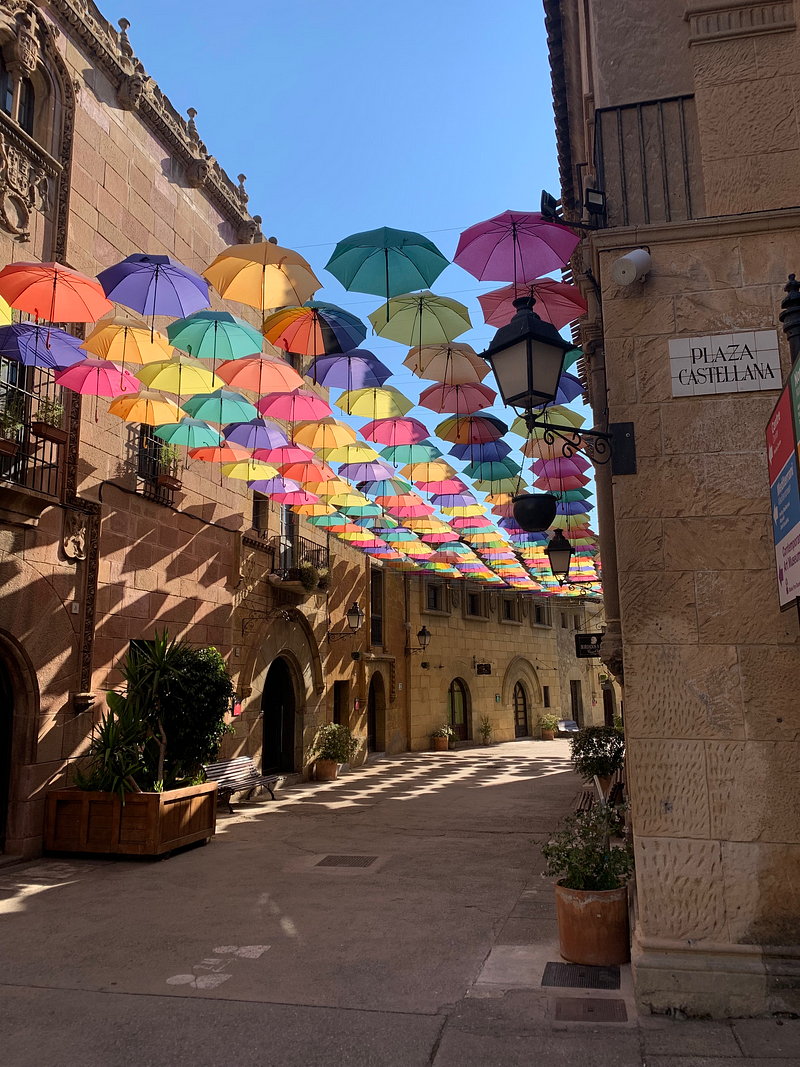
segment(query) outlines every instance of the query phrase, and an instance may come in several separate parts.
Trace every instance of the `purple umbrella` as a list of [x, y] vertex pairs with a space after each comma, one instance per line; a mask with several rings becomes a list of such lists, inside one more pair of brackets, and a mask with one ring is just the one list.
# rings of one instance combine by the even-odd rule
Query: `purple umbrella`
[[567, 515], [582, 514], [594, 509], [594, 505], [585, 500], [578, 500], [574, 501], [560, 501], [557, 505], [557, 514], [565, 514]]
[[393, 372], [368, 350], [355, 349], [341, 355], [329, 355], [317, 357], [310, 366], [306, 374], [316, 383], [349, 391], [352, 389], [381, 387]]
[[231, 423], [224, 428], [223, 433], [227, 440], [240, 445], [251, 450], [258, 449], [273, 449], [288, 445], [288, 438], [278, 425], [260, 418], [256, 418], [246, 422]]
[[476, 499], [470, 492], [459, 494], [436, 494], [431, 496], [429, 502], [437, 507], [465, 507], [477, 503]]
[[461, 234], [454, 261], [479, 280], [512, 282], [516, 287], [518, 282], [531, 282], [556, 269], [566, 266], [581, 238], [564, 225], [545, 220], [540, 212], [506, 212], [470, 227]]
[[135, 311], [143, 316], [160, 316], [184, 317], [210, 305], [208, 282], [198, 274], [167, 255], [147, 255], [138, 253], [103, 271], [97, 276], [107, 297]]
[[375, 481], [392, 477], [394, 472], [387, 464], [377, 461], [369, 461], [349, 464], [343, 464], [339, 466], [339, 476], [352, 482], [362, 482]]
[[[578, 378], [566, 372], [562, 372], [559, 380], [556, 398], [551, 404], [561, 405], [569, 403], [578, 397], [583, 395], [584, 391], [582, 384]], [[549, 405], [541, 405], [540, 410], [545, 408]]]
[[18, 362], [26, 366], [54, 369], [63, 369], [82, 361], [87, 357], [88, 353], [81, 348], [82, 341], [58, 328], [26, 322], [8, 325], [0, 327], [0, 355]]
[[268, 480], [256, 480], [248, 482], [248, 487], [253, 490], [266, 495], [281, 493], [297, 492], [301, 490], [301, 484], [293, 480], [280, 477], [276, 477]]

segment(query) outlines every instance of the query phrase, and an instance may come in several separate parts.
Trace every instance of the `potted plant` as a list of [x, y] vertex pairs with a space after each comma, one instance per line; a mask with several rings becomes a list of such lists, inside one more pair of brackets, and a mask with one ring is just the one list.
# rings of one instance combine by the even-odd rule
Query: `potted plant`
[[570, 740], [571, 758], [576, 771], [584, 780], [591, 781], [596, 774], [605, 794], [615, 773], [622, 768], [625, 745], [623, 732], [614, 726], [590, 726], [579, 730]]
[[634, 870], [633, 852], [629, 843], [611, 844], [611, 838], [622, 826], [623, 814], [602, 804], [589, 811], [566, 818], [551, 840], [542, 847], [549, 875], [559, 878], [555, 886], [557, 916], [561, 956], [568, 961], [584, 965], [609, 966], [627, 962], [630, 956], [627, 883]]
[[181, 490], [182, 482], [178, 475], [178, 468], [180, 457], [180, 449], [178, 445], [169, 443], [162, 443], [159, 449], [159, 469], [158, 482], [159, 486], [174, 490]]
[[318, 582], [317, 589], [326, 593], [331, 588], [332, 578], [330, 570], [328, 567], [323, 567], [318, 570]]
[[479, 729], [484, 745], [488, 745], [490, 744], [493, 731], [493, 722], [489, 716], [485, 714], [480, 718]]
[[310, 593], [314, 592], [317, 588], [319, 584], [319, 573], [316, 567], [309, 560], [304, 560], [300, 562], [298, 569], [299, 575], [299, 580], [302, 585], [305, 592]]
[[74, 787], [50, 792], [46, 798], [45, 847], [50, 851], [158, 855], [214, 835], [217, 784], [203, 782], [203, 764], [216, 758], [224, 734], [231, 731], [225, 720], [234, 690], [222, 657], [214, 647], [195, 649], [180, 641], [170, 641], [166, 631], [130, 651], [121, 669], [127, 685], [125, 693], [107, 692], [108, 712], [94, 730], [86, 764], [74, 773]]
[[558, 718], [552, 714], [548, 713], [541, 716], [538, 721], [541, 734], [541, 739], [545, 741], [553, 741], [558, 724]]
[[18, 436], [24, 425], [24, 404], [22, 398], [18, 396], [11, 397], [7, 392], [5, 406], [0, 412], [0, 454], [8, 456], [15, 455], [19, 447]]
[[40, 438], [59, 444], [65, 444], [68, 436], [67, 431], [62, 428], [64, 405], [60, 398], [44, 396], [40, 397], [36, 414], [36, 419], [31, 421], [31, 433]]
[[449, 747], [450, 742], [455, 736], [453, 729], [450, 725], [444, 724], [432, 732], [431, 736], [433, 740], [434, 751], [446, 751]]
[[328, 781], [336, 779], [338, 775], [339, 765], [349, 763], [359, 750], [359, 742], [348, 727], [334, 723], [328, 723], [320, 727], [309, 753], [315, 757], [315, 776], [317, 781]]

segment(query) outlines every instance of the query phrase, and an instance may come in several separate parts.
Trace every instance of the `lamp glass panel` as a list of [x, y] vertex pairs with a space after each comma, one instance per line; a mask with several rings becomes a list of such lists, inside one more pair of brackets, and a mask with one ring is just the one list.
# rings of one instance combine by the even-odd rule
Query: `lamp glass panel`
[[523, 340], [497, 353], [488, 353], [502, 398], [507, 405], [515, 402], [517, 398], [529, 394], [528, 379], [527, 355], [528, 351], [527, 340]]
[[549, 557], [553, 574], [557, 576], [562, 575], [566, 576], [568, 574], [572, 554], [570, 549], [561, 550], [555, 549], [547, 553]]

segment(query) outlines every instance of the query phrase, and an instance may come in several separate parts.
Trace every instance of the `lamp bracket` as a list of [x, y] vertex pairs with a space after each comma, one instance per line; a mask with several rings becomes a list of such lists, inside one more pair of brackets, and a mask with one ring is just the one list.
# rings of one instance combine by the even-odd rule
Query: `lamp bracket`
[[558, 440], [561, 445], [561, 450], [563, 458], [570, 458], [577, 452], [583, 453], [594, 463], [605, 464], [612, 459], [612, 434], [592, 429], [586, 430], [576, 428], [574, 432], [565, 431], [549, 422], [537, 412], [526, 410], [522, 415], [530, 435], [537, 429], [544, 430], [543, 438], [547, 444], [552, 445]]
[[326, 635], [328, 641], [335, 641], [349, 637], [353, 637], [359, 631], [353, 631], [349, 629], [344, 631], [328, 631]]
[[407, 646], [404, 651], [406, 655], [410, 655], [421, 654], [427, 650], [421, 647], [413, 647]]

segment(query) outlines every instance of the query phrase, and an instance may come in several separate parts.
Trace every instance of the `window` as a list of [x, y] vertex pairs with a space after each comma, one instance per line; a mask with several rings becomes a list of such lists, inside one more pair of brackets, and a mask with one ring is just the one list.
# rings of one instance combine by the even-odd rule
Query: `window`
[[534, 620], [535, 624], [539, 625], [550, 626], [549, 606], [545, 604], [537, 603], [534, 606]]
[[333, 722], [336, 724], [349, 726], [349, 683], [345, 681], [334, 682], [333, 693]]
[[457, 740], [468, 740], [467, 703], [467, 689], [465, 683], [460, 679], [456, 678], [451, 682], [448, 692], [448, 723], [453, 729]]
[[574, 679], [570, 681], [570, 689], [572, 716], [573, 720], [582, 728], [584, 724], [584, 713], [581, 686], [581, 681]]
[[518, 622], [519, 616], [518, 601], [516, 597], [507, 597], [502, 599], [502, 606], [501, 617], [503, 621]]
[[577, 614], [572, 617], [573, 629], [577, 632], [579, 629], [580, 622], [580, 618]]
[[27, 134], [32, 135], [34, 127], [34, 120], [35, 98], [33, 86], [28, 78], [21, 80], [20, 87], [20, 92], [18, 116], [18, 123]]
[[288, 505], [281, 505], [280, 518], [280, 570], [291, 570], [295, 565], [297, 539], [298, 517]]
[[383, 626], [384, 576], [383, 571], [373, 566], [370, 575], [370, 604], [371, 626], [371, 645], [376, 646], [383, 646], [384, 642]]
[[486, 618], [486, 614], [485, 601], [483, 593], [479, 591], [468, 591], [466, 595], [466, 615], [472, 617]]
[[167, 505], [172, 505], [174, 494], [172, 489], [165, 485], [160, 484], [160, 475], [165, 473], [162, 467], [161, 458], [163, 443], [161, 439], [155, 436], [155, 427], [141, 424], [139, 430], [137, 458], [138, 491], [148, 498]]
[[13, 110], [13, 89], [14, 91], [13, 79], [5, 64], [4, 60], [0, 56], [0, 109], [10, 116]]
[[568, 628], [568, 617], [565, 612], [561, 612], [561, 628]]
[[253, 505], [252, 524], [253, 528], [263, 535], [267, 533], [268, 528], [269, 510], [269, 497], [255, 491], [253, 497]]
[[432, 611], [443, 612], [447, 610], [446, 587], [440, 583], [426, 583], [426, 606], [428, 611]]
[[543, 698], [543, 704], [545, 708], [549, 708], [551, 706], [550, 697], [550, 686], [542, 686]]

